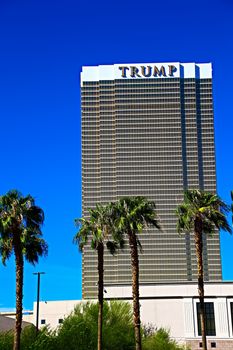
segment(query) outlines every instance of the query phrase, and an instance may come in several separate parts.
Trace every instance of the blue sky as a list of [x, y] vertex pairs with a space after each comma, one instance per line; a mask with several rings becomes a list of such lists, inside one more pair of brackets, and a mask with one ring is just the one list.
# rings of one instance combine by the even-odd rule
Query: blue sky
[[[229, 193], [233, 186], [232, 138], [233, 122], [232, 84], [233, 78], [233, 29], [232, 25], [233, 7], [231, 0], [198, 0], [194, 3], [179, 0], [175, 2], [170, 0], [158, 3], [152, 0], [140, 2], [131, 0], [112, 2], [107, 1], [43, 0], [0, 0], [0, 107], [1, 129], [1, 154], [0, 195], [15, 187], [25, 194], [31, 193], [45, 212], [46, 218], [43, 230], [45, 238], [49, 245], [49, 255], [34, 268], [26, 264], [25, 269], [24, 304], [25, 308], [31, 308], [36, 296], [36, 277], [31, 274], [35, 271], [45, 271], [46, 275], [41, 277], [41, 296], [42, 300], [81, 299], [81, 256], [71, 241], [76, 231], [72, 220], [81, 215], [80, 91], [79, 87], [81, 66], [88, 65], [136, 62], [213, 62], [214, 105], [218, 192], [226, 201], [230, 201]], [[0, 274], [1, 284], [5, 287], [0, 289], [0, 307], [15, 307], [15, 284], [14, 263], [11, 259], [5, 268], [0, 264]], [[233, 279], [233, 237], [223, 234], [221, 241], [224, 279]]]

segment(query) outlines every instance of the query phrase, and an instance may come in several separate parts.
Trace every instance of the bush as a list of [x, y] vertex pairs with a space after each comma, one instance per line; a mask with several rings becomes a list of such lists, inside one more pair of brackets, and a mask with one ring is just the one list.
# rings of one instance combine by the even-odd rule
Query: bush
[[143, 350], [183, 350], [187, 349], [188, 350], [185, 346], [179, 345], [178, 346], [177, 342], [171, 339], [168, 331], [162, 328], [158, 330], [153, 334], [143, 338]]
[[[56, 338], [54, 332], [53, 332], [46, 328], [43, 329], [38, 332], [38, 336], [36, 333], [36, 330], [34, 326], [28, 326], [22, 330], [21, 337], [21, 350], [57, 350], [56, 345]], [[11, 332], [0, 333], [0, 349], [3, 350], [12, 350], [13, 347], [14, 335], [13, 331], [9, 331]]]
[[[98, 304], [90, 303], [86, 303], [77, 306], [72, 314], [65, 319], [62, 326], [59, 328], [57, 336], [57, 349], [62, 350], [95, 350], [97, 346], [98, 316]], [[134, 332], [133, 327], [131, 306], [127, 303], [114, 301], [109, 303], [105, 302], [103, 310], [103, 350], [129, 350], [134, 349]]]
[[133, 317], [131, 305], [129, 303], [113, 301], [109, 304], [105, 304], [106, 310], [104, 313], [103, 322], [103, 350], [130, 350], [135, 348], [134, 336]]
[[[56, 331], [52, 331], [46, 327], [41, 330], [36, 335], [36, 330], [34, 326], [27, 327], [22, 331], [21, 338], [21, 350], [97, 350], [98, 314], [98, 304], [94, 303], [83, 303], [78, 305], [72, 313], [64, 321]], [[135, 348], [133, 320], [131, 304], [124, 302], [111, 301], [104, 303], [103, 314], [103, 350], [134, 350]], [[186, 348], [179, 345], [169, 337], [169, 332], [163, 329], [156, 330], [152, 325], [142, 326], [143, 350], [183, 350]], [[7, 332], [5, 333], [0, 333], [0, 350], [12, 350], [13, 344], [13, 332]]]
[[57, 340], [55, 332], [50, 330], [48, 327], [45, 327], [38, 332], [38, 334], [36, 334], [36, 332], [35, 327], [28, 327], [22, 332], [21, 341], [21, 350], [57, 350]]
[[2, 331], [0, 334], [0, 349], [3, 350], [12, 350], [13, 344], [13, 332], [11, 331], [7, 332], [4, 333]]
[[69, 350], [80, 350], [84, 349], [88, 350], [95, 349], [95, 344], [97, 340], [97, 327], [98, 309], [95, 304], [91, 304], [87, 303], [76, 306], [75, 310], [65, 319], [61, 327], [59, 328], [57, 336], [58, 340], [58, 349]]

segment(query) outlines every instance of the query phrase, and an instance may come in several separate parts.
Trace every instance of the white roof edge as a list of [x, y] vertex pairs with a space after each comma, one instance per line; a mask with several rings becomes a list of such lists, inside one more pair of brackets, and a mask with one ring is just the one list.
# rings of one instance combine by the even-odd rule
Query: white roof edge
[[[110, 80], [123, 79], [121, 78], [130, 79], [136, 79], [145, 78], [151, 79], [160, 78], [168, 78], [172, 77], [177, 78], [191, 78], [202, 79], [206, 78], [211, 79], [212, 77], [212, 63], [196, 63], [192, 62], [188, 63], [172, 62], [168, 62], [164, 63], [127, 63], [108, 65], [86, 66], [82, 66], [81, 77], [81, 87], [84, 81], [86, 82], [91, 81]], [[160, 72], [159, 76], [155, 71], [155, 69]], [[136, 72], [131, 70], [136, 69], [137, 74]], [[134, 77], [132, 73], [132, 72], [135, 72]]]

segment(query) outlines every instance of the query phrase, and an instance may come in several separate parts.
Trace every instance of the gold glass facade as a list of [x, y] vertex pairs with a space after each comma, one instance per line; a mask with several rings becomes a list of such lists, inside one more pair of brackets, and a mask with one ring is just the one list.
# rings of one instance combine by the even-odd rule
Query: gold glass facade
[[[175, 207], [181, 202], [183, 190], [187, 188], [199, 188], [210, 191], [216, 191], [215, 160], [212, 97], [212, 79], [178, 78], [167, 78], [141, 79], [125, 79], [90, 81], [83, 81], [82, 88], [82, 197], [83, 215], [87, 216], [87, 208], [93, 208], [96, 203], [105, 203], [116, 200], [123, 196], [141, 195], [155, 201], [162, 226], [162, 232], [151, 229], [144, 232], [141, 236], [143, 252], [140, 256], [140, 282], [145, 283], [196, 280], [196, 260], [193, 236], [178, 236], [176, 229]], [[127, 248], [112, 258], [106, 251], [105, 258], [105, 284], [124, 284], [131, 283], [131, 271], [129, 253]], [[214, 237], [205, 240], [204, 268], [206, 280], [221, 280], [221, 269], [219, 237], [217, 232]], [[83, 252], [83, 298], [92, 298], [97, 296], [97, 274], [96, 255], [88, 245]]]

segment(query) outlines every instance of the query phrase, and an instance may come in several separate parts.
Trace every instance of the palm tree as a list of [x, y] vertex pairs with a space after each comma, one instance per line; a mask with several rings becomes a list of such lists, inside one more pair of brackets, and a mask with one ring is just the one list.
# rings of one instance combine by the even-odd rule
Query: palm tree
[[184, 202], [178, 206], [176, 210], [176, 214], [178, 218], [177, 229], [179, 233], [184, 232], [190, 233], [194, 231], [194, 237], [196, 250], [197, 266], [198, 287], [198, 291], [200, 306], [200, 318], [202, 337], [203, 349], [207, 350], [205, 317], [204, 302], [204, 285], [203, 262], [203, 234], [213, 235], [216, 229], [222, 229], [231, 233], [231, 229], [228, 223], [225, 215], [231, 209], [215, 194], [195, 189], [191, 190], [186, 190], [184, 193]]
[[104, 278], [104, 248], [105, 242], [108, 249], [113, 255], [117, 248], [123, 246], [123, 241], [120, 237], [114, 236], [115, 240], [109, 241], [108, 238], [110, 237], [112, 228], [112, 206], [111, 204], [104, 206], [98, 203], [94, 209], [89, 209], [89, 218], [76, 219], [75, 222], [79, 229], [78, 233], [74, 236], [74, 242], [78, 245], [80, 250], [83, 251], [84, 246], [89, 242], [90, 242], [92, 249], [97, 251], [98, 267], [98, 302], [99, 306], [98, 313], [98, 335], [97, 346], [98, 350], [102, 350], [102, 330], [103, 308], [103, 300]]
[[133, 313], [134, 323], [136, 350], [141, 350], [142, 347], [141, 342], [140, 317], [139, 292], [139, 268], [138, 245], [141, 250], [141, 246], [138, 234], [142, 232], [143, 228], [150, 226], [153, 226], [160, 230], [159, 221], [156, 214], [154, 202], [150, 201], [143, 197], [138, 196], [134, 197], [124, 197], [114, 204], [114, 224], [116, 231], [118, 234], [125, 234], [128, 236], [131, 258], [132, 280]]
[[14, 350], [20, 350], [20, 339], [22, 320], [23, 281], [24, 263], [24, 258], [30, 263], [34, 264], [38, 262], [38, 257], [47, 254], [47, 244], [42, 238], [41, 226], [44, 220], [44, 214], [41, 208], [35, 205], [35, 200], [29, 194], [25, 197], [19, 192], [17, 190], [13, 190], [0, 197], [0, 252], [4, 266], [7, 260], [13, 253], [15, 257], [16, 271], [16, 317], [14, 341]]

